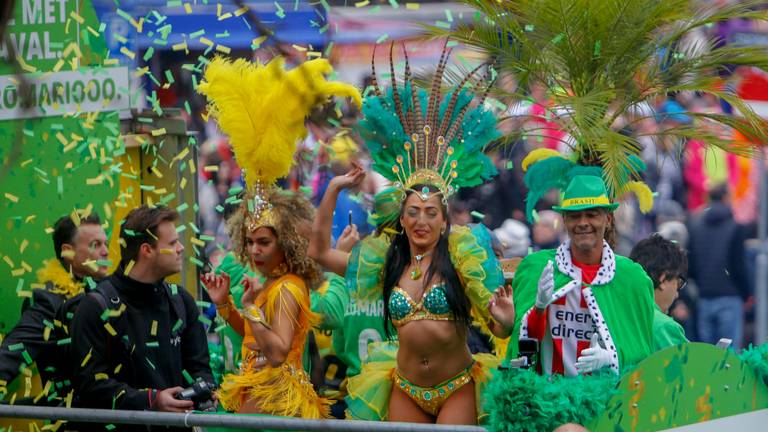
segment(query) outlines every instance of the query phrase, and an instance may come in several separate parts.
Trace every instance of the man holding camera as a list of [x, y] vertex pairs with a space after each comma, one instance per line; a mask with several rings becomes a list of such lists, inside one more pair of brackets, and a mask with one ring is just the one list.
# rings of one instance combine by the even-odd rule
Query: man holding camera
[[[176, 211], [163, 206], [149, 207], [145, 205], [130, 211], [120, 228], [121, 261], [118, 270], [99, 284], [95, 291], [82, 300], [75, 314], [71, 328], [73, 351], [74, 381], [78, 406], [97, 408], [182, 412], [194, 409], [194, 401], [182, 399], [179, 394], [196, 379], [212, 383], [206, 335], [194, 300], [183, 288], [164, 282], [165, 278], [180, 271], [183, 251], [174, 223], [179, 218]], [[118, 426], [119, 431], [146, 430], [144, 426]], [[103, 430], [103, 426], [96, 426], [94, 430]]]
[[[517, 269], [513, 283], [514, 300], [518, 315], [512, 334], [520, 339], [537, 339], [540, 348], [538, 369], [540, 373], [573, 376], [592, 372], [607, 367], [618, 373], [627, 365], [636, 363], [652, 353], [653, 285], [640, 266], [627, 258], [615, 255], [605, 238], [613, 221], [613, 212], [619, 205], [610, 201], [602, 178], [590, 175], [577, 175], [571, 180], [565, 192], [562, 204], [552, 208], [562, 214], [569, 238], [556, 249], [545, 250], [526, 256]], [[510, 343], [508, 357], [513, 359], [518, 357], [518, 343]]]

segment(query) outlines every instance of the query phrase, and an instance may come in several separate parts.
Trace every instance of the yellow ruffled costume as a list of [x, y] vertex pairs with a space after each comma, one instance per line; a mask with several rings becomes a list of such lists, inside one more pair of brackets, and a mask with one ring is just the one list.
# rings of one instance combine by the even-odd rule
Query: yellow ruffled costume
[[286, 307], [290, 295], [299, 306], [298, 314], [293, 318], [294, 332], [290, 350], [285, 362], [279, 367], [266, 366], [255, 370], [254, 365], [257, 359], [257, 352], [246, 348], [255, 341], [247, 321], [242, 348], [244, 361], [240, 373], [226, 375], [218, 393], [219, 401], [227, 411], [238, 411], [246, 400], [255, 400], [263, 413], [283, 416], [307, 418], [328, 418], [331, 401], [318, 396], [302, 366], [302, 357], [308, 333], [316, 317], [310, 310], [309, 292], [302, 279], [287, 273], [258, 295], [254, 303], [264, 311], [266, 322], [271, 325], [276, 321], [279, 311]]
[[[367, 361], [363, 366], [360, 374], [348, 379], [347, 418], [361, 420], [387, 421], [388, 409], [396, 368], [397, 342], [390, 342], [370, 345]], [[451, 259], [464, 287], [466, 295], [472, 305], [472, 315], [476, 322], [481, 323], [484, 330], [490, 334], [486, 324], [491, 318], [487, 309], [493, 290], [499, 286], [499, 282], [487, 269], [491, 269], [498, 264], [494, 256], [481, 246], [478, 240], [471, 230], [465, 227], [452, 227], [449, 237], [449, 250]], [[347, 269], [347, 284], [353, 289], [362, 290], [358, 295], [364, 298], [381, 298], [383, 282], [383, 269], [390, 240], [384, 236], [366, 238], [351, 254]], [[483, 408], [482, 393], [491, 376], [491, 372], [500, 362], [500, 358], [491, 354], [477, 354], [472, 356], [475, 361], [469, 372], [475, 384], [475, 397], [479, 424], [483, 423], [487, 415]]]

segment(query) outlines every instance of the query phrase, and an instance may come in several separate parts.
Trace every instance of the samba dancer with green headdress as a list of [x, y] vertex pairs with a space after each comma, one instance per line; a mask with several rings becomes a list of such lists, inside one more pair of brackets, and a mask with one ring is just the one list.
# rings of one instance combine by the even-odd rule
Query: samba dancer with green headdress
[[332, 213], [339, 190], [361, 182], [366, 173], [358, 167], [332, 180], [318, 210], [309, 254], [327, 268], [346, 276], [348, 283], [364, 295], [384, 300], [385, 325], [389, 332], [396, 331], [399, 347], [396, 352], [384, 350], [372, 352], [360, 375], [349, 380], [348, 416], [359, 419], [443, 423], [476, 423], [484, 417], [479, 396], [482, 387], [489, 377], [494, 357], [473, 358], [467, 346], [467, 329], [473, 317], [479, 320], [497, 337], [507, 337], [515, 317], [509, 288], [499, 288], [493, 293], [486, 287], [488, 274], [484, 266], [495, 261], [467, 228], [449, 226], [447, 200], [458, 188], [479, 185], [497, 173], [493, 165], [483, 152], [487, 144], [499, 137], [494, 116], [482, 108], [484, 94], [476, 107], [471, 106], [476, 94], [463, 87], [477, 69], [444, 97], [440, 88], [448, 57], [447, 51], [443, 51], [430, 91], [417, 88], [412, 80], [407, 54], [403, 86], [396, 82], [390, 49], [391, 86], [384, 94], [374, 79], [373, 92], [364, 102], [361, 132], [374, 160], [373, 168], [393, 183], [399, 210], [390, 234], [370, 237], [349, 255], [331, 250], [329, 244]]

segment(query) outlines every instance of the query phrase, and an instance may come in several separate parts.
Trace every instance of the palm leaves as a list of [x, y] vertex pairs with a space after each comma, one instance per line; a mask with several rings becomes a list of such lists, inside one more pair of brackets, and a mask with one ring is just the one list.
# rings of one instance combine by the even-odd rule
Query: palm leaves
[[[653, 133], [656, 139], [667, 135], [699, 139], [708, 144], [745, 155], [751, 154], [751, 149], [737, 146], [731, 141], [695, 124], [696, 120], [703, 119], [737, 130], [755, 142], [768, 143], [768, 126], [731, 90], [717, 86], [718, 74], [735, 65], [749, 65], [768, 70], [768, 51], [763, 47], [738, 47], [725, 45], [715, 38], [701, 38], [691, 44], [690, 35], [722, 21], [735, 18], [768, 20], [768, 12], [757, 10], [762, 1], [748, 0], [722, 7], [704, 5], [695, 7], [690, 0], [463, 0], [478, 11], [473, 22], [448, 30], [437, 27], [428, 27], [432, 36], [446, 36], [483, 52], [493, 59], [499, 72], [512, 72], [524, 89], [529, 83], [540, 82], [547, 86], [553, 100], [552, 111], [570, 115], [553, 117], [559, 127], [574, 138], [577, 157], [583, 162], [601, 163], [606, 181], [612, 193], [622, 192], [627, 170], [633, 171], [627, 156], [639, 154], [641, 147], [636, 137], [616, 132], [616, 121], [623, 118], [631, 125], [644, 119], [634, 108], [671, 93], [684, 91], [709, 93], [727, 101], [742, 113], [742, 118], [706, 113], [690, 112], [694, 125], [684, 125]], [[508, 97], [523, 98], [523, 94], [507, 93]]]

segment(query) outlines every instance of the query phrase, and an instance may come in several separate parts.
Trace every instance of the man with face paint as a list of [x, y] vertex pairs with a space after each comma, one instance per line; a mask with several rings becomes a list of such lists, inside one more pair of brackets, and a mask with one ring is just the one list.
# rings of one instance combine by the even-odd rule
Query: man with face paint
[[55, 389], [58, 396], [51, 399], [55, 404], [67, 396], [69, 386], [63, 383], [71, 378], [65, 373], [66, 368], [63, 362], [62, 345], [58, 344], [56, 326], [62, 325], [56, 316], [65, 301], [79, 294], [106, 275], [108, 262], [107, 238], [98, 215], [94, 213], [86, 215], [74, 213], [57, 219], [53, 229], [53, 242], [56, 259], [47, 260], [37, 273], [38, 281], [42, 288], [33, 289], [31, 297], [24, 300], [22, 307], [22, 315], [17, 324], [5, 338], [0, 349], [0, 396], [4, 391], [4, 387], [35, 361], [44, 387], [49, 383], [51, 389]]
[[[604, 237], [613, 220], [613, 212], [619, 205], [610, 201], [602, 177], [591, 175], [578, 175], [573, 177], [565, 191], [562, 204], [552, 208], [563, 215], [568, 239], [556, 249], [544, 250], [530, 255], [522, 261], [516, 272], [513, 287], [516, 307], [519, 313], [513, 332], [513, 337], [538, 339], [540, 346], [539, 372], [545, 374], [559, 374], [570, 376], [592, 372], [608, 366], [618, 374], [625, 366], [639, 362], [653, 351], [652, 328], [654, 306], [653, 284], [640, 266], [627, 258], [615, 255]], [[508, 358], [517, 358], [517, 343], [510, 343]]]

